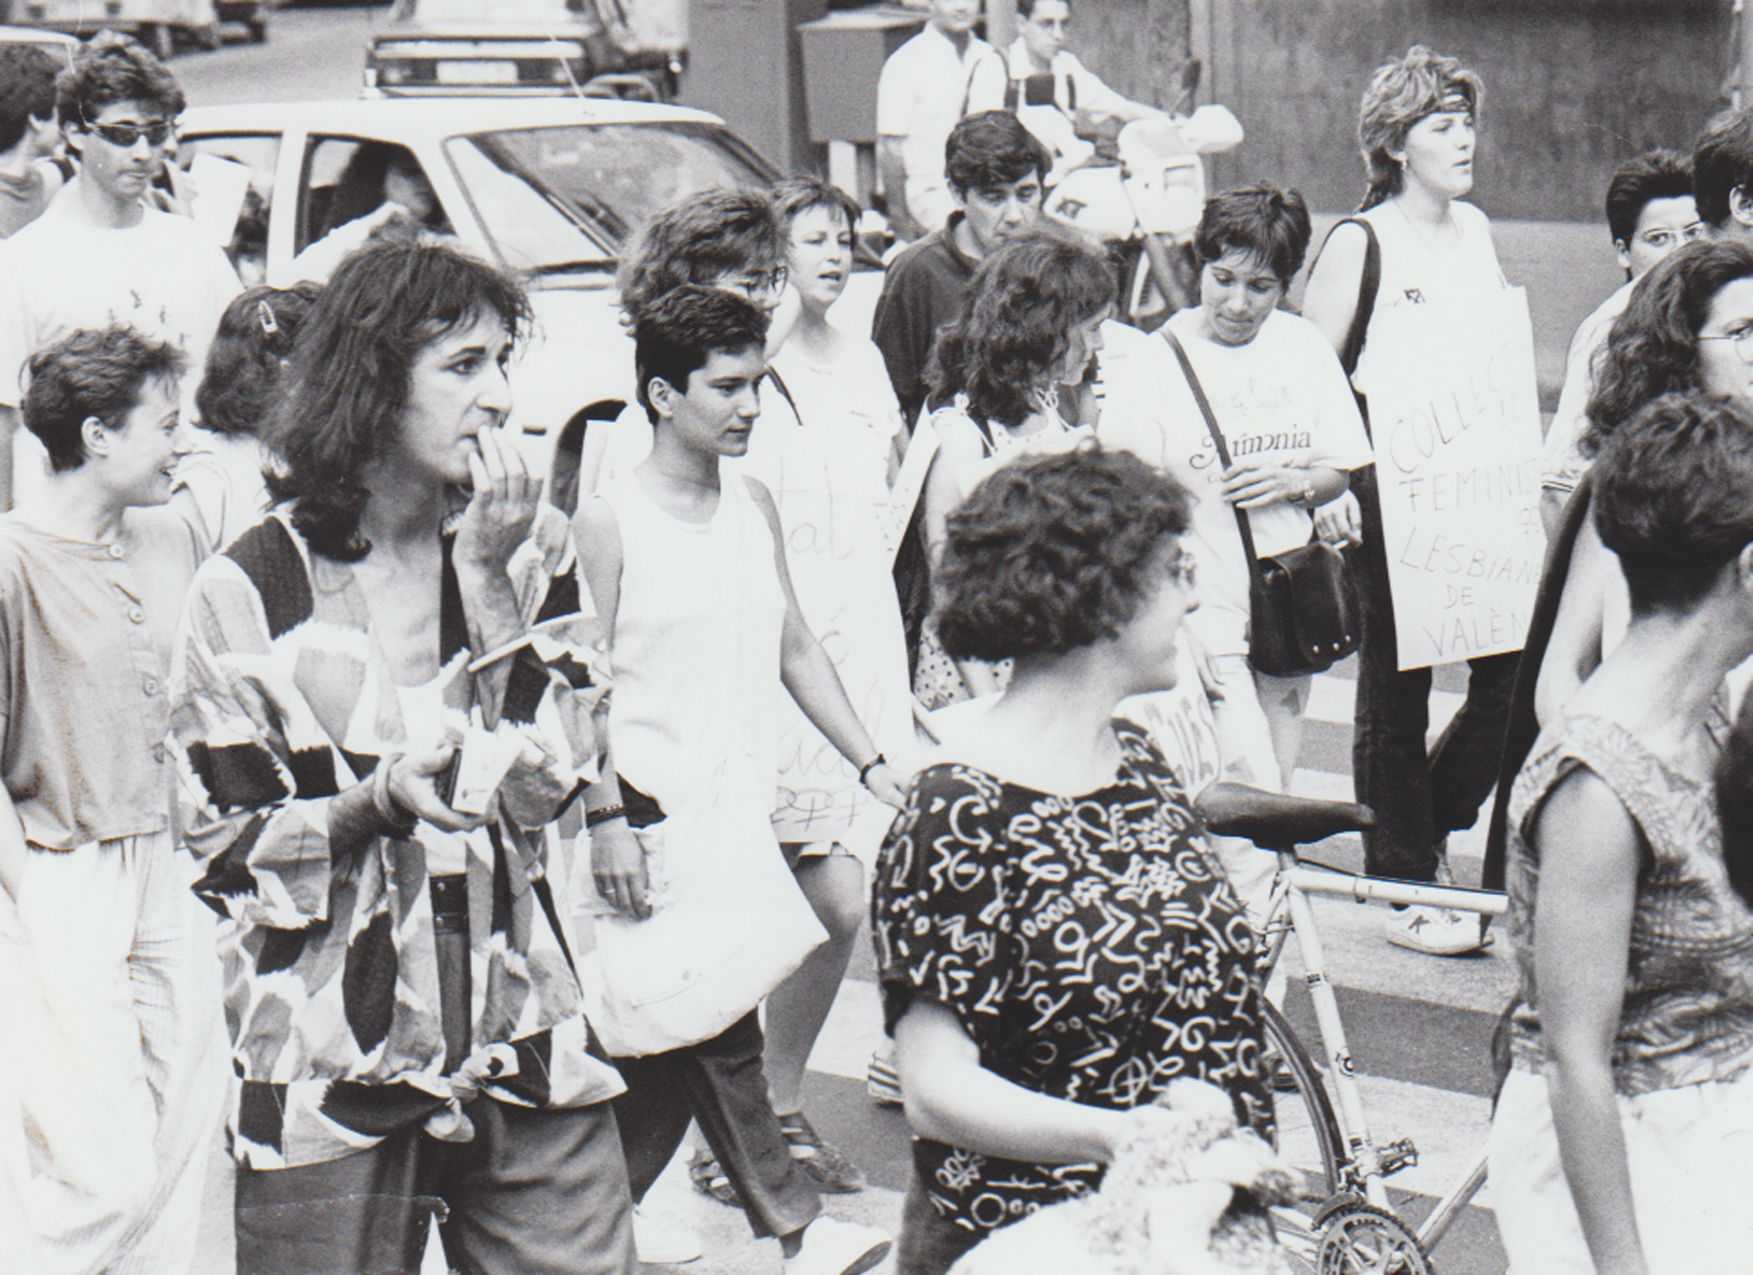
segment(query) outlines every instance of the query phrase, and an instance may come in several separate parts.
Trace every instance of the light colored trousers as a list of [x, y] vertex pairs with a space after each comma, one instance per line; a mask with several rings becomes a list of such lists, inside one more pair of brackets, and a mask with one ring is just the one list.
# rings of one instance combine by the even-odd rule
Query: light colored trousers
[[6, 1047], [0, 1050], [0, 1269], [41, 1273], [105, 1271], [115, 1275], [181, 1275], [192, 1267], [206, 1164], [228, 1091], [214, 916], [190, 894], [188, 856], [174, 854], [168, 833], [90, 843], [66, 853], [30, 848], [16, 900], [0, 892], [0, 1005], [4, 1005]]
[[[1273, 791], [1289, 791], [1300, 749], [1303, 721], [1313, 679], [1308, 676], [1282, 678], [1254, 671], [1243, 654], [1209, 656], [1224, 698], [1211, 704], [1225, 779]], [[1263, 926], [1278, 859], [1241, 838], [1213, 837], [1213, 845], [1255, 928]], [[1275, 966], [1267, 982], [1266, 995], [1274, 1004], [1283, 1004], [1286, 976]]]

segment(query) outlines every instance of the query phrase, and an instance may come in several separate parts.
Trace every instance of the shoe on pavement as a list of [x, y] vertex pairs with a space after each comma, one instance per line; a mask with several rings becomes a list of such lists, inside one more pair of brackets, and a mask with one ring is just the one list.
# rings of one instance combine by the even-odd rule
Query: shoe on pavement
[[639, 1206], [634, 1206], [632, 1221], [636, 1253], [639, 1263], [649, 1265], [680, 1265], [698, 1260], [704, 1253], [703, 1241], [697, 1233], [675, 1219], [656, 1217], [644, 1213]]
[[901, 1105], [903, 1101], [899, 1076], [894, 1064], [892, 1052], [887, 1046], [873, 1052], [867, 1067], [867, 1094], [880, 1105]]
[[800, 1111], [778, 1117], [779, 1126], [787, 1142], [792, 1156], [822, 1191], [839, 1194], [859, 1192], [865, 1188], [866, 1180], [861, 1170], [837, 1148], [822, 1139], [806, 1116]]
[[742, 1200], [736, 1188], [723, 1172], [719, 1163], [709, 1150], [696, 1150], [690, 1159], [688, 1167], [689, 1177], [695, 1189], [722, 1204], [737, 1208], [742, 1207]]
[[820, 1216], [810, 1223], [802, 1234], [799, 1252], [783, 1260], [784, 1275], [860, 1275], [873, 1269], [885, 1259], [893, 1245], [890, 1236], [878, 1228], [843, 1221], [827, 1216]]
[[1428, 955], [1457, 956], [1481, 950], [1484, 946], [1479, 917], [1470, 914], [1433, 906], [1416, 905], [1391, 911], [1384, 927], [1387, 939], [1391, 944]]

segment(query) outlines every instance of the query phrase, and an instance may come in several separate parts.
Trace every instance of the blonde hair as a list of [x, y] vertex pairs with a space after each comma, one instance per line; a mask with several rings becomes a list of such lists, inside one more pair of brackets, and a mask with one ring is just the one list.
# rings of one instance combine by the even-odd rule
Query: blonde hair
[[1479, 77], [1452, 57], [1436, 54], [1423, 45], [1413, 45], [1404, 57], [1377, 68], [1361, 100], [1358, 139], [1370, 183], [1361, 209], [1367, 209], [1400, 192], [1404, 185], [1402, 166], [1389, 152], [1402, 146], [1412, 127], [1428, 116], [1444, 109], [1450, 98], [1459, 97], [1470, 112], [1477, 114], [1482, 104], [1484, 89]]

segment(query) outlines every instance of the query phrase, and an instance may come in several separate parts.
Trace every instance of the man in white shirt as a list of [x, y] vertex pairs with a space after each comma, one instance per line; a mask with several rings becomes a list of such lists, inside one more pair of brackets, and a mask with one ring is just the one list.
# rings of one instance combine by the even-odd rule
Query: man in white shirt
[[1606, 343], [1613, 322], [1625, 311], [1637, 281], [1664, 256], [1705, 233], [1694, 199], [1692, 166], [1686, 157], [1672, 150], [1652, 149], [1622, 164], [1611, 179], [1606, 198], [1607, 219], [1619, 263], [1628, 279], [1579, 325], [1570, 344], [1563, 387], [1557, 409], [1548, 430], [1542, 460], [1541, 514], [1549, 536], [1555, 529], [1565, 503], [1588, 464], [1576, 445], [1586, 425], [1586, 410], [1593, 388], [1593, 364]]
[[43, 457], [40, 444], [17, 429], [22, 369], [30, 354], [75, 329], [126, 325], [178, 347], [197, 371], [225, 306], [241, 287], [225, 253], [188, 219], [149, 207], [150, 188], [185, 98], [173, 77], [158, 60], [132, 39], [104, 32], [87, 44], [57, 83], [56, 114], [81, 168], [40, 217], [0, 245], [0, 508], [41, 488]]
[[945, 146], [951, 130], [964, 115], [1000, 107], [1003, 68], [994, 48], [972, 32], [980, 11], [978, 0], [930, 0], [928, 24], [887, 59], [879, 80], [877, 112], [878, 162], [888, 203], [890, 224], [901, 239], [913, 240], [944, 225], [955, 206], [945, 179]]
[[[1049, 150], [1055, 159], [1048, 185], [1092, 157], [1095, 147], [1076, 133], [1079, 113], [1126, 122], [1163, 114], [1158, 108], [1128, 99], [1112, 89], [1065, 47], [1071, 22], [1070, 0], [1018, 0], [1019, 34], [1006, 53], [1003, 109], [1012, 110]], [[985, 93], [985, 68], [976, 76], [976, 92]]]

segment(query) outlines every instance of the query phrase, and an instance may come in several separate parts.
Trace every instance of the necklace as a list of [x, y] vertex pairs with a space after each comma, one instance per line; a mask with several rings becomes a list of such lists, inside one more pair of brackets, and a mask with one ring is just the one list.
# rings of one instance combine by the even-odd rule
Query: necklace
[[1412, 218], [1401, 200], [1394, 200], [1394, 205], [1413, 233], [1432, 255], [1439, 255], [1459, 245], [1459, 231], [1454, 221], [1451, 209], [1445, 208], [1443, 219], [1433, 235]]
[[1028, 402], [1038, 413], [1049, 417], [1058, 415], [1060, 400], [1060, 390], [1057, 384], [1033, 387], [1028, 394]]

